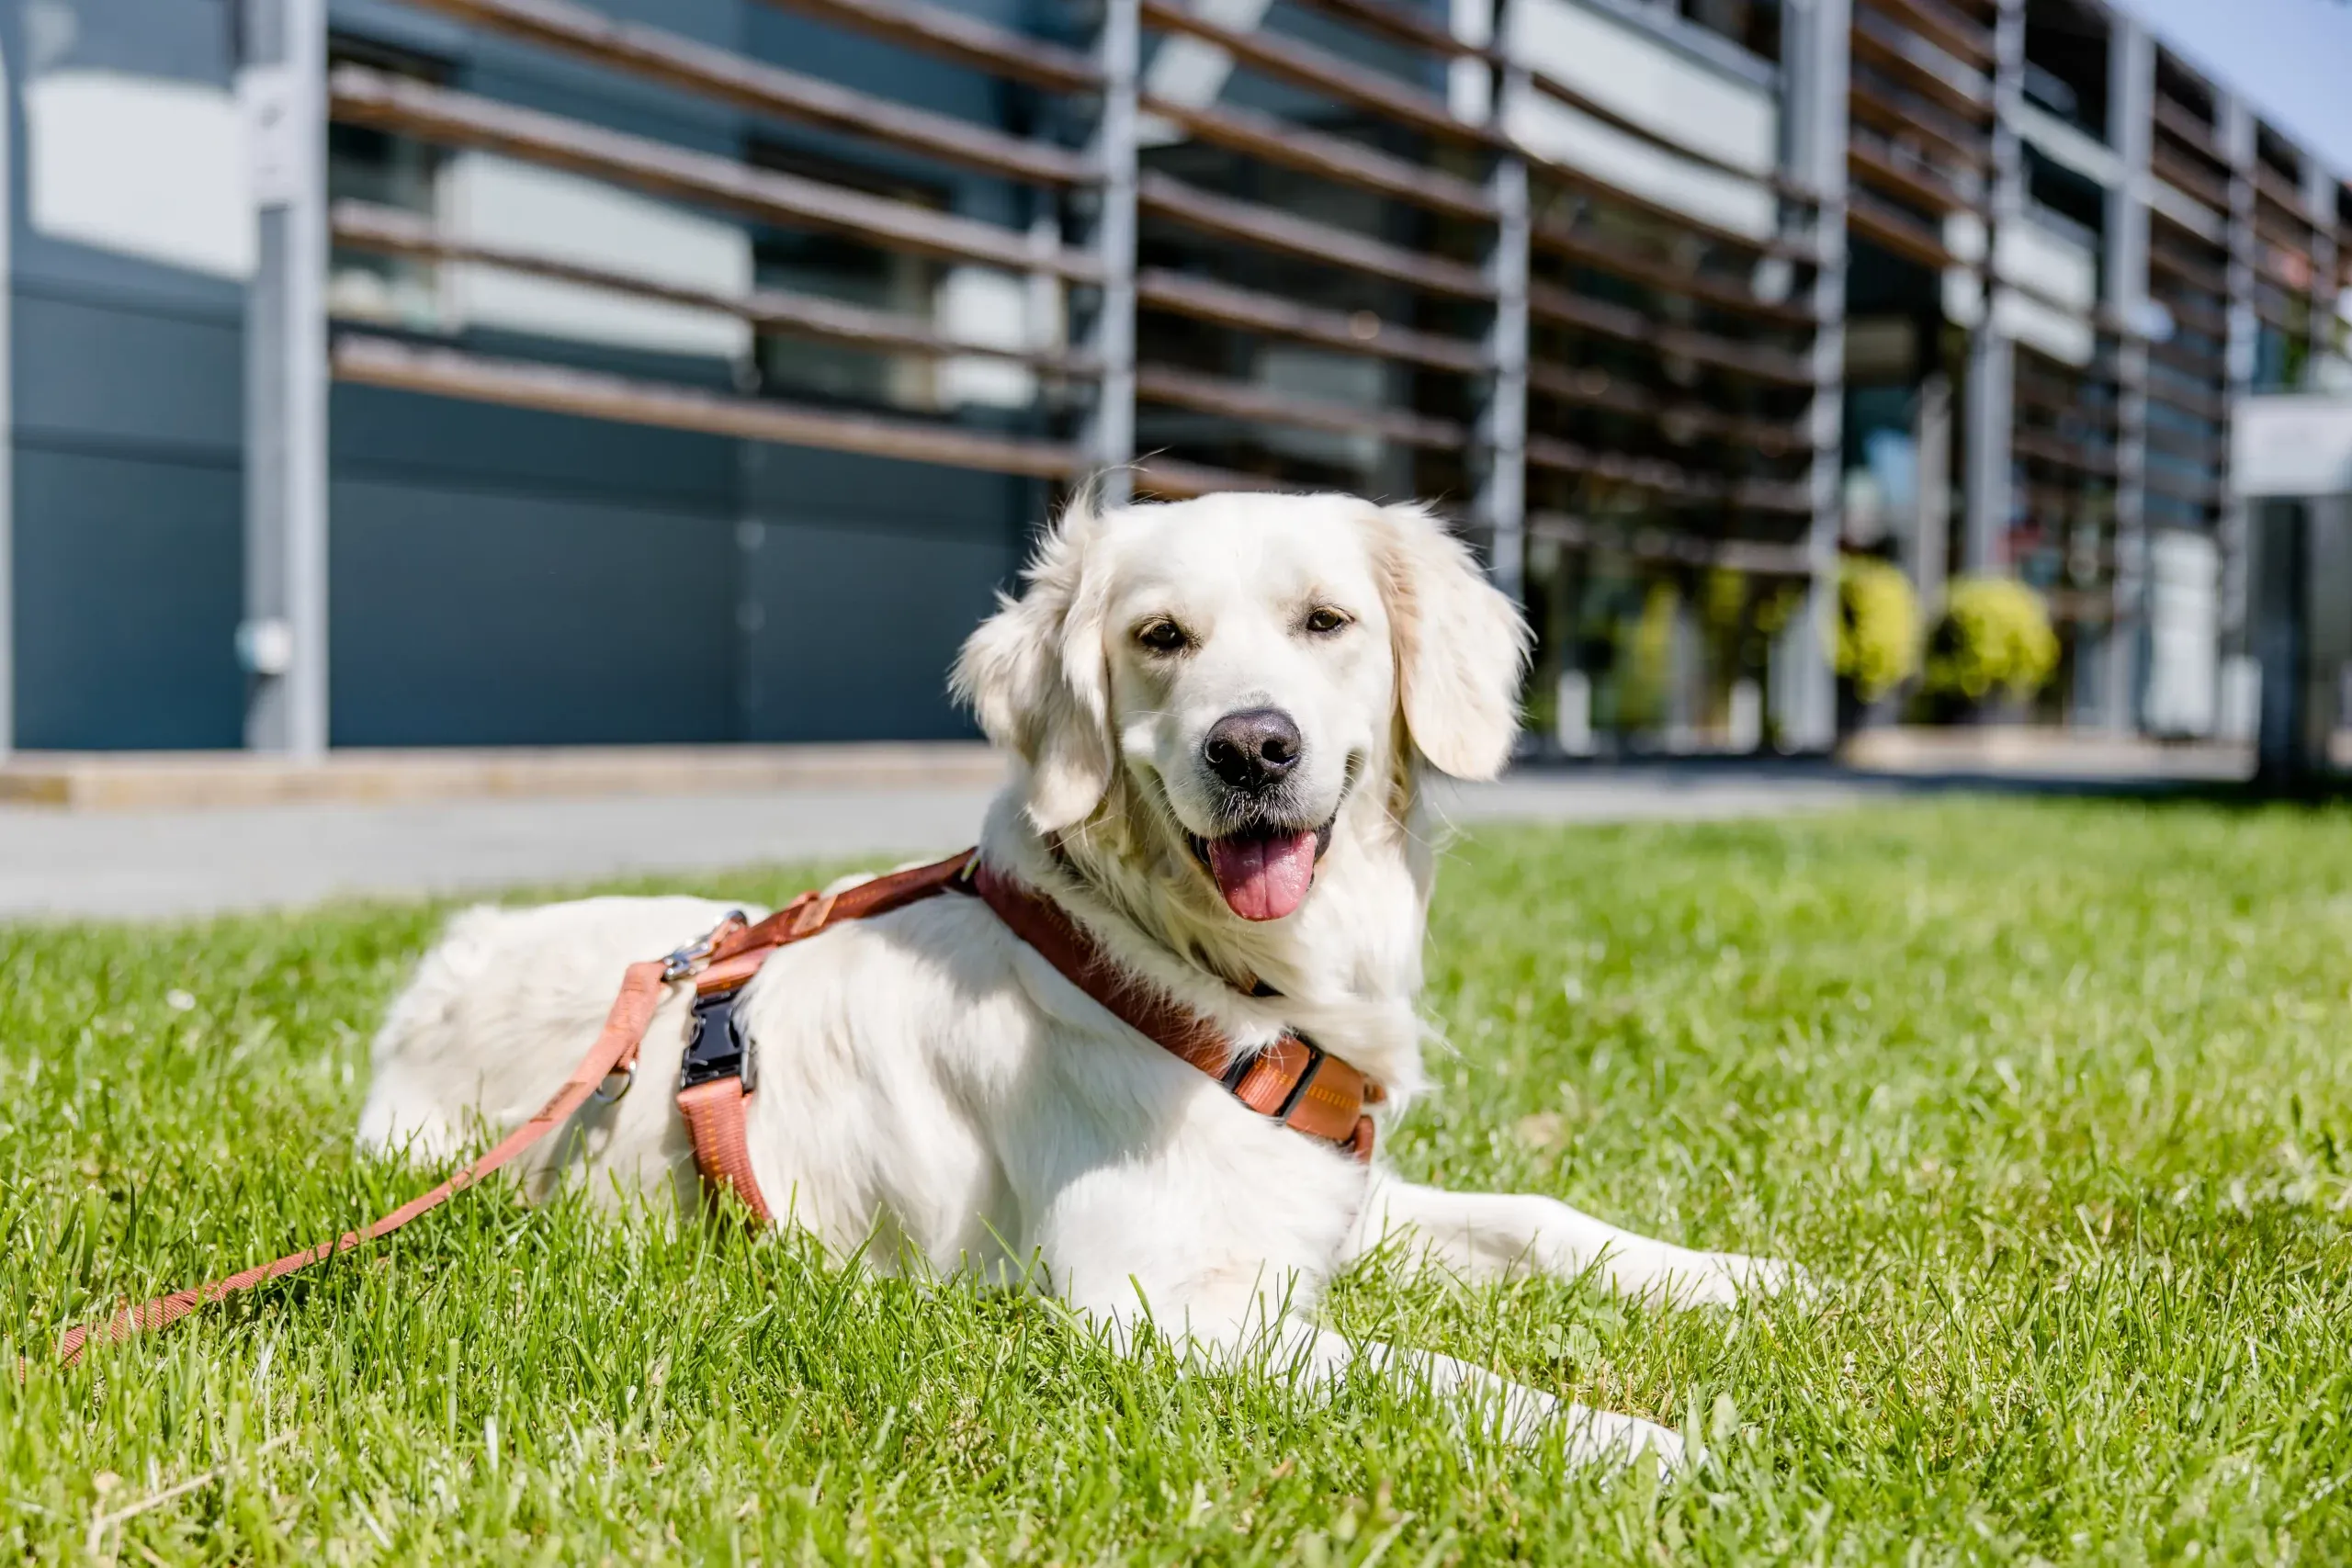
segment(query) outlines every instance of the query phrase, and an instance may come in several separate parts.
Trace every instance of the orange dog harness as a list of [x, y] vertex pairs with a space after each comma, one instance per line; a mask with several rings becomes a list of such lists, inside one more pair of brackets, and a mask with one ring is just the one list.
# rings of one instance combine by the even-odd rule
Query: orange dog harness
[[564, 1123], [590, 1100], [616, 1100], [634, 1082], [639, 1052], [667, 984], [692, 982], [693, 1023], [680, 1074], [676, 1103], [689, 1128], [698, 1168], [708, 1184], [728, 1189], [763, 1224], [775, 1218], [752, 1173], [745, 1112], [757, 1088], [757, 1047], [735, 1010], [744, 987], [775, 952], [848, 920], [869, 919], [949, 891], [978, 897], [1016, 934], [1081, 990], [1146, 1037], [1219, 1083], [1250, 1111], [1369, 1161], [1374, 1127], [1364, 1108], [1384, 1099], [1382, 1086], [1303, 1036], [1290, 1032], [1253, 1055], [1240, 1055], [1211, 1021], [1161, 994], [1136, 986], [1054, 903], [1012, 882], [979, 861], [977, 850], [828, 894], [806, 893], [756, 924], [734, 914], [706, 936], [662, 959], [631, 964], [597, 1040], [561, 1086], [531, 1119], [464, 1169], [365, 1228], [210, 1283], [125, 1308], [108, 1321], [74, 1327], [60, 1340], [59, 1361], [72, 1364], [93, 1338], [113, 1342], [171, 1323], [201, 1307], [390, 1235], [510, 1163]]

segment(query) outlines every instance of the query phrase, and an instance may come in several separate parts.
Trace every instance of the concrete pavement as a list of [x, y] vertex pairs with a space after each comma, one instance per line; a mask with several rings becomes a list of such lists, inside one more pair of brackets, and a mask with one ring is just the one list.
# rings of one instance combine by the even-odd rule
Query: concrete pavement
[[[412, 897], [570, 883], [630, 873], [693, 874], [765, 862], [909, 855], [952, 849], [972, 840], [992, 790], [965, 780], [926, 788], [898, 786], [786, 788], [729, 794], [282, 804], [265, 807], [89, 812], [0, 805], [0, 919], [53, 917], [168, 918], [240, 909], [296, 907], [339, 896]], [[1571, 822], [1723, 818], [1837, 808], [1907, 787], [1891, 781], [1794, 765], [1592, 768], [1518, 773], [1492, 786], [1442, 786], [1436, 809], [1464, 830], [1495, 820]]]

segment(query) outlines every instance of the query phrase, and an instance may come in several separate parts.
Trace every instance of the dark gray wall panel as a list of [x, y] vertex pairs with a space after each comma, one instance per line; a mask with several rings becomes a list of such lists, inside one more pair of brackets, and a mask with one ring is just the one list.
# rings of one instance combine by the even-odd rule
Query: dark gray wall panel
[[29, 748], [223, 748], [241, 742], [243, 681], [232, 653], [242, 592], [241, 476], [235, 467], [60, 452], [20, 442], [16, 456], [16, 688], [18, 743]]
[[959, 738], [976, 733], [946, 696], [947, 671], [959, 645], [991, 608], [993, 591], [1017, 563], [1010, 543], [990, 530], [957, 539], [867, 528], [794, 523], [755, 525], [747, 532], [743, 570], [747, 598], [758, 609], [746, 616], [743, 683], [745, 739], [773, 741]]
[[30, 437], [154, 446], [177, 454], [207, 447], [234, 461], [243, 440], [242, 328], [236, 321], [107, 305], [19, 288], [14, 322], [15, 418], [18, 430]]
[[581, 419], [560, 414], [342, 384], [332, 394], [330, 440], [334, 473], [377, 481], [408, 479], [423, 485], [500, 489], [693, 511], [729, 512], [735, 503], [738, 443], [731, 438]]
[[506, 492], [345, 479], [332, 486], [332, 739], [336, 745], [409, 745], [709, 742], [733, 738], [734, 526], [725, 515]]

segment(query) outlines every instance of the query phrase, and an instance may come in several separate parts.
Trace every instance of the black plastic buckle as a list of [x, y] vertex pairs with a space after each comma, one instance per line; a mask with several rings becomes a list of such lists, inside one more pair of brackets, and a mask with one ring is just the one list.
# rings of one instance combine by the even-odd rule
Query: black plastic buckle
[[740, 1077], [745, 1094], [754, 1091], [756, 1078], [756, 1053], [733, 1009], [741, 990], [740, 987], [697, 996], [693, 1006], [693, 1025], [682, 1063], [679, 1083], [680, 1091], [723, 1077]]

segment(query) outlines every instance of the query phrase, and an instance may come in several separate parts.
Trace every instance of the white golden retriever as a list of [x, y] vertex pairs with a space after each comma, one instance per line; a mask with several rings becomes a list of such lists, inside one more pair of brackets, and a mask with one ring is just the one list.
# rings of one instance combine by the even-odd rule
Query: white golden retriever
[[[1526, 636], [1517, 613], [1427, 512], [1335, 496], [1220, 495], [1180, 504], [1070, 511], [1042, 545], [1024, 590], [970, 637], [954, 686], [1019, 768], [985, 823], [983, 859], [1052, 899], [1133, 976], [1215, 1021], [1246, 1050], [1295, 1028], [1385, 1085], [1389, 1119], [1422, 1087], [1421, 953], [1433, 864], [1420, 805], [1424, 770], [1484, 780], [1508, 760]], [[941, 897], [782, 949], [746, 990], [741, 1011], [762, 1055], [748, 1125], [752, 1168], [768, 1201], [835, 1249], [883, 1269], [973, 1269], [1046, 1283], [1124, 1341], [1145, 1319], [1213, 1362], [1273, 1346], [1278, 1365], [1318, 1387], [1357, 1364], [1415, 1379], [1525, 1439], [1557, 1420], [1575, 1455], [1614, 1461], [1645, 1448], [1677, 1460], [1676, 1435], [1645, 1420], [1569, 1405], [1444, 1356], [1345, 1341], [1313, 1320], [1319, 1288], [1374, 1246], [1475, 1280], [1532, 1270], [1683, 1304], [1726, 1302], [1783, 1282], [1785, 1266], [1638, 1237], [1546, 1197], [1457, 1194], [1407, 1183], [1246, 1109], [1211, 1078], [1125, 1027], [970, 897]], [[595, 1035], [626, 964], [660, 954], [712, 926], [729, 906], [678, 897], [614, 898], [459, 915], [392, 1010], [378, 1041], [363, 1143], [447, 1157], [481, 1121], [503, 1130], [532, 1113]], [[676, 1075], [688, 1011], [682, 993], [666, 1000], [644, 1044], [644, 1088], [581, 1116], [585, 1127], [532, 1174], [537, 1191], [564, 1174], [697, 1201], [687, 1131], [661, 1085]]]

